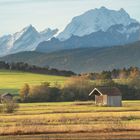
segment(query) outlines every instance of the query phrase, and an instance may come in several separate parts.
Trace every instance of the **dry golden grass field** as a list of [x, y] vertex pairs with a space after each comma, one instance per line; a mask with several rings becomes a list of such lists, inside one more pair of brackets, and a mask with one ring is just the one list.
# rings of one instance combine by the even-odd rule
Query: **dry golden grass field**
[[93, 102], [74, 102], [52, 103], [40, 103], [24, 104], [20, 104], [20, 107], [18, 111], [12, 114], [0, 114], [0, 140], [28, 140], [26, 139], [33, 140], [44, 140], [48, 139], [53, 140], [72, 140], [77, 139], [88, 140], [105, 139], [114, 140], [112, 139], [124, 140], [122, 139], [129, 140], [129, 139], [136, 140], [134, 139], [140, 140], [140, 101], [123, 101], [123, 107], [96, 107]]

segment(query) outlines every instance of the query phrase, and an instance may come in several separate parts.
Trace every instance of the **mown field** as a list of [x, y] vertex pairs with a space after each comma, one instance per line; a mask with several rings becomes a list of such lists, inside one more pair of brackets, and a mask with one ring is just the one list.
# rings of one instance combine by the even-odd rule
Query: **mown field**
[[73, 102], [51, 103], [40, 103], [20, 104], [20, 107], [18, 111], [12, 114], [0, 114], [0, 140], [6, 140], [10, 139], [19, 140], [25, 139], [36, 140], [44, 140], [48, 139], [59, 140], [75, 140], [73, 139], [80, 140], [94, 140], [98, 139], [100, 140], [104, 139], [108, 140], [112, 140], [116, 139], [121, 140], [125, 139], [126, 140], [132, 139], [133, 140], [137, 139], [138, 140], [140, 139], [140, 101], [123, 101], [123, 107], [96, 107], [93, 102]]
[[51, 85], [53, 85], [57, 83], [58, 84], [63, 84], [64, 80], [65, 82], [66, 77], [60, 76], [55, 76], [39, 74], [28, 73], [12, 71], [4, 71], [6, 70], [2, 71], [1, 69], [0, 74], [0, 93], [9, 92], [14, 93], [12, 94], [17, 94], [19, 89], [26, 83], [28, 83], [30, 85], [37, 85], [41, 83], [42, 82], [50, 82]]

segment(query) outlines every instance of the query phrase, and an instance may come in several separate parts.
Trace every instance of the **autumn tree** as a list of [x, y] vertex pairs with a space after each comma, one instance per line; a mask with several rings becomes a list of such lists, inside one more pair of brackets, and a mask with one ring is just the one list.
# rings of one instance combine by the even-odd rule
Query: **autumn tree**
[[138, 78], [140, 76], [140, 72], [138, 68], [133, 68], [130, 72], [130, 78], [135, 79], [133, 78]]
[[81, 77], [74, 77], [70, 78], [66, 81], [62, 90], [62, 96], [61, 94], [62, 100], [67, 101], [82, 100], [86, 100], [88, 99], [88, 95], [93, 87], [92, 87], [91, 83], [88, 79]]
[[20, 96], [22, 100], [22, 101], [26, 101], [28, 97], [30, 90], [30, 86], [27, 84], [23, 84], [25, 85], [21, 88], [20, 92]]
[[120, 79], [124, 79], [128, 78], [128, 73], [126, 69], [125, 68], [121, 70], [120, 69], [119, 76]]

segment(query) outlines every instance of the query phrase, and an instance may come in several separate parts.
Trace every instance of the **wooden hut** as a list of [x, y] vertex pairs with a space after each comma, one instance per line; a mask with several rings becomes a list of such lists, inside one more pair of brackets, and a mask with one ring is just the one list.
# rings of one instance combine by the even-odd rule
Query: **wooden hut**
[[13, 100], [13, 95], [9, 93], [4, 93], [6, 94], [2, 94], [0, 97], [1, 103], [5, 101], [9, 101]]
[[89, 96], [94, 95], [95, 95], [95, 103], [96, 105], [107, 106], [118, 107], [122, 106], [122, 97], [121, 93], [119, 89], [115, 87], [100, 87], [98, 88], [94, 88], [89, 95]]

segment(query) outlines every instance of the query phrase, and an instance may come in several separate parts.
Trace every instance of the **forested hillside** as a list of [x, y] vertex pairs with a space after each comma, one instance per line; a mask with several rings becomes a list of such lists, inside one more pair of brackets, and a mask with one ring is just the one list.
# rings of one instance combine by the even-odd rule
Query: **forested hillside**
[[79, 49], [65, 50], [47, 54], [35, 52], [24, 52], [7, 56], [4, 57], [0, 59], [0, 60], [10, 62], [25, 62], [36, 65], [41, 66], [48, 66], [51, 68], [55, 68], [65, 70], [70, 70], [78, 73], [83, 72], [93, 72], [107, 70], [111, 70], [115, 68], [121, 68], [135, 66], [140, 67], [140, 42], [137, 42], [132, 44], [121, 46], [117, 46], [106, 48], [87, 48]]

